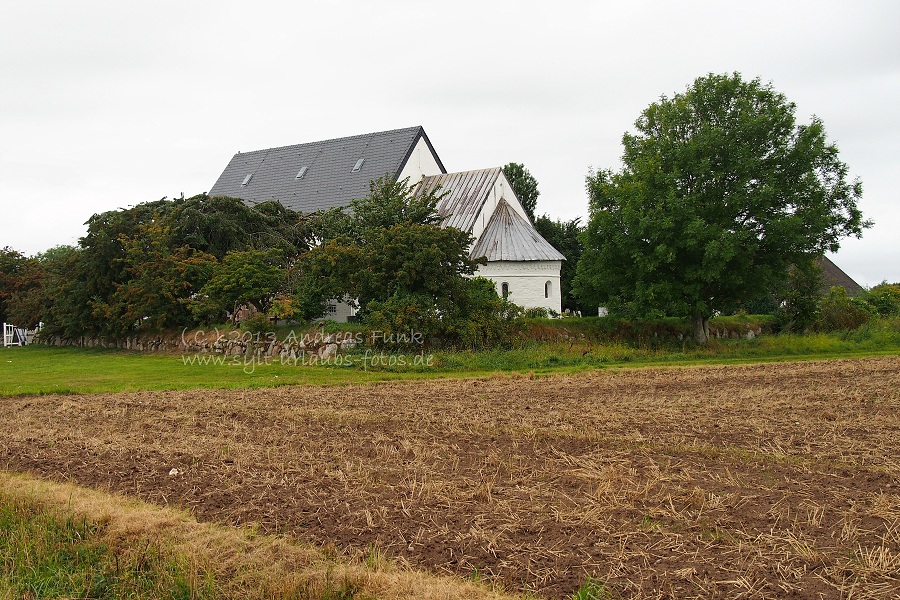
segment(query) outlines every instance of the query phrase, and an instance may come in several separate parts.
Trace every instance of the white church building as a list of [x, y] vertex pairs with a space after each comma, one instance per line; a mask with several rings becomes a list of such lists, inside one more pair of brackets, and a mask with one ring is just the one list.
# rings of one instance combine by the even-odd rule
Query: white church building
[[[448, 173], [422, 127], [414, 127], [235, 154], [208, 195], [236, 197], [251, 203], [276, 200], [292, 210], [307, 214], [336, 207], [347, 207], [353, 199], [368, 196], [370, 180], [387, 175], [400, 180], [408, 177], [410, 184], [418, 186], [417, 193], [440, 189], [443, 196], [437, 207], [444, 226], [460, 228], [475, 237], [470, 256], [487, 258], [487, 264], [480, 266], [476, 274], [490, 279], [495, 283], [498, 294], [525, 308], [541, 307], [561, 312], [560, 271], [564, 257], [536, 231], [500, 168]], [[329, 308], [329, 317], [343, 322], [353, 314], [352, 307], [335, 302]]]

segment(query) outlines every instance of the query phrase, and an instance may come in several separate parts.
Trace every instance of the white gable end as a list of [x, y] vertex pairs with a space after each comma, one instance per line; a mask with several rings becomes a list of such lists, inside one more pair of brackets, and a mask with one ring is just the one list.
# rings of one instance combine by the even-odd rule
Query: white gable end
[[410, 186], [416, 184], [425, 176], [436, 175], [444, 172], [439, 164], [437, 159], [424, 138], [419, 138], [406, 162], [403, 165], [397, 178], [398, 182], [408, 177]]
[[476, 245], [480, 238], [501, 200], [506, 200], [510, 207], [514, 210], [527, 221], [529, 221], [529, 217], [515, 195], [509, 182], [501, 170], [500, 173], [486, 200], [471, 232], [475, 239]]

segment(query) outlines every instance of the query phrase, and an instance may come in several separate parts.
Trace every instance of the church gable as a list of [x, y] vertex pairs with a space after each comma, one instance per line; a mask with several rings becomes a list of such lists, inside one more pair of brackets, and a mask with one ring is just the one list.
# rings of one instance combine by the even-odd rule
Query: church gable
[[566, 259], [534, 229], [505, 176], [500, 168], [479, 170], [430, 176], [423, 179], [417, 193], [437, 192], [442, 195], [437, 207], [443, 226], [452, 226], [472, 234], [475, 240], [472, 252], [473, 257], [486, 256], [489, 261], [560, 261]]
[[484, 221], [481, 230], [490, 216], [484, 214], [487, 202], [496, 185], [501, 172], [500, 168], [495, 168], [430, 176], [423, 179], [417, 192], [420, 194], [438, 191], [441, 198], [437, 206], [437, 210], [442, 219], [443, 226], [456, 228], [473, 234], [480, 219]]
[[501, 168], [443, 174], [424, 178], [416, 193], [437, 192], [443, 196], [437, 206], [443, 225], [456, 227], [470, 233], [475, 239], [470, 255], [474, 258], [487, 257], [487, 264], [479, 266], [475, 274], [493, 280], [499, 295], [525, 308], [543, 308], [556, 313], [561, 311], [560, 276], [562, 262], [566, 258], [540, 235], [531, 223]]

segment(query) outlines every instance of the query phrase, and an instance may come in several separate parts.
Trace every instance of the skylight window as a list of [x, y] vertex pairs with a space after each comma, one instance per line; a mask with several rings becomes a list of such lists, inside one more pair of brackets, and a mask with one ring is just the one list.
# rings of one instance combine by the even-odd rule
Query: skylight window
[[352, 170], [353, 173], [360, 171], [360, 170], [364, 163], [365, 159], [361, 157], [356, 163]]
[[296, 175], [295, 179], [299, 180], [304, 178], [306, 173], [307, 173], [308, 167], [309, 166], [303, 166], [298, 172]]
[[246, 186], [248, 185], [252, 178], [253, 174], [252, 173], [247, 175], [246, 176], [241, 184], [241, 186]]

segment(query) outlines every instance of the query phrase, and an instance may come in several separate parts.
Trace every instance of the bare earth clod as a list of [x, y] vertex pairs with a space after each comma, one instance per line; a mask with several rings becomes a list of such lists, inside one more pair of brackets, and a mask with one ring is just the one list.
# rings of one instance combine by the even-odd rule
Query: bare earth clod
[[200, 519], [239, 524], [256, 523], [263, 529], [362, 554], [372, 547], [426, 569], [495, 578], [510, 590], [531, 590], [547, 597], [565, 597], [591, 576], [603, 581], [623, 597], [900, 598], [900, 357], [882, 358], [759, 365], [626, 370], [541, 378], [518, 376], [476, 380], [437, 380], [336, 388], [288, 387], [260, 390], [193, 391], [9, 398], [0, 400], [0, 467], [188, 508]]

